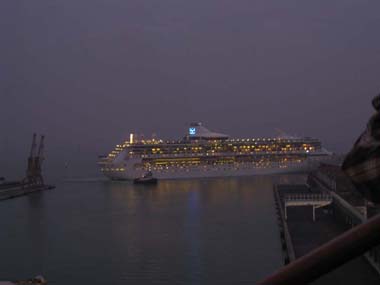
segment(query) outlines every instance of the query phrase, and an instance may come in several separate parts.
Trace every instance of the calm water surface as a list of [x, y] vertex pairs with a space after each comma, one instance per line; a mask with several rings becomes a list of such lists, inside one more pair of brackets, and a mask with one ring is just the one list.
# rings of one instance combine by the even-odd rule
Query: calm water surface
[[160, 181], [157, 186], [136, 186], [128, 182], [79, 182], [58, 184], [55, 190], [0, 202], [0, 280], [13, 280], [42, 274], [49, 280], [49, 284], [202, 284], [251, 284], [282, 265], [281, 250], [273, 203], [272, 186], [274, 182], [288, 182], [303, 179], [298, 176], [261, 176], [249, 178], [235, 178], [171, 181]]

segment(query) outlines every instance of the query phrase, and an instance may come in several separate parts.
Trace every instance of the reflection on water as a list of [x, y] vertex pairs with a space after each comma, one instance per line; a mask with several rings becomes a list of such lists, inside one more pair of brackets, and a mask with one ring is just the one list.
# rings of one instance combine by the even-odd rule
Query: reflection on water
[[274, 216], [272, 186], [274, 181], [282, 183], [303, 180], [301, 176], [261, 177], [170, 181], [161, 181], [155, 186], [134, 185], [128, 182], [104, 182], [70, 183], [59, 185], [56, 190], [7, 201], [0, 202], [0, 243], [2, 255], [0, 262], [0, 279], [17, 279], [43, 274], [54, 284], [141, 284], [169, 283], [176, 284], [239, 284], [248, 282], [252, 284], [281, 265], [281, 252], [276, 221]]

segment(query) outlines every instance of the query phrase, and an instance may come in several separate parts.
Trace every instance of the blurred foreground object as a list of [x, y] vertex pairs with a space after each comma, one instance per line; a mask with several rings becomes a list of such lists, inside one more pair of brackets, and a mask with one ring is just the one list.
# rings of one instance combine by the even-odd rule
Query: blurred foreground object
[[356, 142], [352, 150], [348, 154], [343, 162], [342, 169], [350, 178], [356, 187], [365, 197], [369, 201], [376, 204], [380, 204], [380, 111], [380, 94], [373, 99], [372, 104], [376, 111], [369, 121], [366, 129]]
[[37, 285], [47, 284], [47, 280], [42, 276], [40, 275], [31, 279], [20, 281], [0, 281], [0, 285]]
[[42, 276], [40, 275], [38, 276], [37, 276], [32, 279], [27, 280], [23, 281], [16, 281], [15, 284], [21, 285], [32, 284], [34, 285], [47, 284], [47, 280]]

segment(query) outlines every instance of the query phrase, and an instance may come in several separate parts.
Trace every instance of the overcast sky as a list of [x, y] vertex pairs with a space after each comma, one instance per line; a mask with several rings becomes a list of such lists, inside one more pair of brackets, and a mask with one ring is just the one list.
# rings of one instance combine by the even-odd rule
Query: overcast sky
[[127, 137], [130, 132], [143, 133], [147, 136], [154, 133], [163, 138], [181, 138], [189, 121], [201, 121], [210, 128], [237, 137], [259, 137], [276, 135], [276, 127], [293, 135], [319, 137], [326, 147], [337, 152], [347, 151], [363, 129], [373, 110], [369, 102], [380, 90], [380, 1], [352, 0], [309, 1], [239, 0], [65, 0], [0, 0], [0, 175], [9, 175], [16, 169], [23, 173], [32, 133], [36, 131], [47, 135], [47, 164], [58, 169], [67, 162], [92, 168], [98, 154], [102, 154]]

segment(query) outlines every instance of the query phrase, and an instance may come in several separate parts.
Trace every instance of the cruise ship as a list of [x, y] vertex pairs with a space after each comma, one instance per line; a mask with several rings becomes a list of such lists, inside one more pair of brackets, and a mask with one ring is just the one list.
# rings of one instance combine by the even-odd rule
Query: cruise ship
[[130, 134], [129, 140], [117, 145], [108, 155], [99, 157], [99, 165], [102, 172], [105, 176], [113, 180], [131, 180], [150, 172], [158, 179], [173, 179], [215, 177], [247, 176], [311, 171], [318, 167], [320, 163], [330, 159], [332, 154], [322, 147], [321, 142], [317, 139], [306, 137], [302, 138], [287, 136], [272, 138], [256, 138], [238, 139], [230, 138], [228, 135], [211, 131], [200, 123], [192, 123], [188, 128], [184, 137], [178, 140], [144, 139], [138, 139], [135, 134]]

